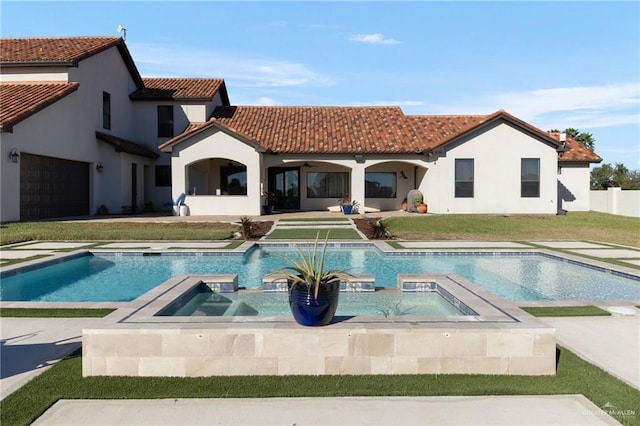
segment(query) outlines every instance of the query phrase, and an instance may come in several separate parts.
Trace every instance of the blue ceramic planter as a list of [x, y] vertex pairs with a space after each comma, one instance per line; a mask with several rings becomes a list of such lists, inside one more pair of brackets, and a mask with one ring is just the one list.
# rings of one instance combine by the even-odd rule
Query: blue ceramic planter
[[318, 299], [315, 298], [313, 289], [309, 290], [305, 284], [299, 284], [290, 289], [289, 294], [289, 303], [293, 316], [297, 323], [306, 326], [321, 326], [329, 324], [333, 318], [337, 308], [340, 291], [340, 282], [326, 284], [321, 286], [318, 295]]
[[342, 207], [342, 210], [345, 215], [350, 215], [352, 212], [352, 205], [350, 204], [344, 204], [340, 207]]

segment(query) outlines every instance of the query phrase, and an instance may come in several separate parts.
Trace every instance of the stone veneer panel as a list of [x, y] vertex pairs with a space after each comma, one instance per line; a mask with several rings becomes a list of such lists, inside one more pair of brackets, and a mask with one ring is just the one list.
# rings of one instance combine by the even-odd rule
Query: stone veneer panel
[[[343, 323], [320, 328], [307, 328], [292, 323], [275, 327], [253, 327], [249, 324], [235, 328], [162, 329], [142, 330], [133, 328], [84, 330], [83, 374], [87, 376], [100, 375], [153, 376], [272, 375], [375, 374], [448, 374], [453, 373], [547, 375], [555, 374], [555, 330], [547, 328], [505, 329], [480, 327], [476, 323], [473, 330], [452, 330], [438, 326], [414, 326], [410, 332], [402, 326], [395, 335], [388, 324], [381, 325], [380, 331], [370, 326], [349, 328]], [[158, 354], [158, 338], [163, 342]]]

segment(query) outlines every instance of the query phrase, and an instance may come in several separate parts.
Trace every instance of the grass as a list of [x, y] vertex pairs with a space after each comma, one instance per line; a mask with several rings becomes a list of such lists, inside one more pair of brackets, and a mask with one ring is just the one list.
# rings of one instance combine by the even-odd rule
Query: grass
[[138, 240], [223, 240], [231, 238], [234, 232], [238, 230], [238, 226], [227, 223], [176, 222], [170, 223], [142, 222], [62, 222], [48, 221], [46, 222], [21, 222], [2, 224], [0, 232], [0, 245], [10, 244], [35, 240], [80, 241]]
[[324, 239], [329, 231], [332, 240], [339, 239], [362, 239], [362, 238], [355, 229], [335, 228], [319, 229], [315, 228], [289, 229], [276, 229], [265, 237], [268, 239], [279, 239], [302, 240], [315, 240], [319, 230], [319, 238]]
[[2, 308], [0, 311], [0, 317], [41, 318], [99, 318], [104, 317], [115, 311], [115, 309], [97, 308]]
[[[400, 240], [444, 240], [529, 241], [550, 240], [593, 241], [639, 247], [640, 243], [640, 218], [627, 217], [595, 212], [570, 212], [566, 215], [522, 215], [502, 216], [480, 215], [414, 215], [389, 217], [383, 220], [393, 235]], [[120, 222], [109, 223], [88, 221], [84, 222], [48, 222], [3, 223], [0, 232], [0, 244], [3, 245], [34, 240], [61, 240], [92, 241], [121, 240], [221, 240], [230, 239], [239, 226], [227, 223], [174, 222], [170, 223]], [[314, 230], [298, 230], [275, 230], [269, 237], [273, 239], [310, 239], [315, 237]], [[331, 231], [331, 239], [360, 239], [358, 233], [336, 229]], [[326, 219], [300, 218], [300, 222]], [[329, 218], [336, 222], [345, 220], [341, 217]]]
[[609, 312], [598, 307], [589, 305], [590, 306], [575, 306], [553, 307], [521, 307], [521, 309], [534, 316], [539, 317], [571, 317], [594, 316], [612, 316]]
[[59, 399], [148, 399], [171, 398], [227, 398], [361, 396], [433, 396], [544, 395], [582, 394], [604, 410], [609, 406], [615, 406], [614, 417], [628, 425], [640, 424], [640, 414], [623, 416], [624, 411], [637, 410], [637, 402], [640, 398], [640, 391], [622, 382], [595, 366], [581, 359], [567, 349], [559, 348], [559, 361], [556, 376], [425, 375], [301, 376], [251, 376], [188, 378], [128, 377], [82, 377], [81, 357], [78, 353], [60, 362], [0, 402], [0, 424], [5, 425], [28, 425]]
[[410, 217], [399, 216], [386, 218], [385, 222], [396, 238], [407, 240], [444, 240], [522, 241], [527, 240], [533, 241], [548, 240], [595, 241], [640, 247], [640, 218], [627, 217], [596, 212], [570, 212], [566, 215], [524, 215], [502, 216], [480, 215], [418, 215]]
[[348, 218], [344, 217], [323, 217], [321, 218], [294, 218], [280, 219], [278, 222], [280, 223], [303, 222], [343, 222], [347, 223], [349, 222]]

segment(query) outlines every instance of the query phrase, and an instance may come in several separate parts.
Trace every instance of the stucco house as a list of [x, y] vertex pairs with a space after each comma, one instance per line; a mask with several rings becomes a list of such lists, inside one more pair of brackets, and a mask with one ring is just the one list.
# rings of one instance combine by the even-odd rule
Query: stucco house
[[431, 213], [480, 213], [501, 214], [534, 213], [554, 214], [562, 209], [570, 211], [589, 210], [589, 165], [602, 159], [569, 137], [542, 131], [502, 110], [486, 115], [459, 116], [405, 115], [399, 107], [272, 107], [231, 105], [223, 78], [142, 78], [122, 37], [61, 37], [0, 39], [0, 64], [1, 222], [95, 214], [102, 205], [112, 214], [166, 209], [182, 193], [191, 215], [259, 215], [264, 203], [272, 203], [277, 211], [319, 210], [334, 209], [345, 194], [360, 204], [360, 211], [397, 210], [411, 189], [421, 190]]

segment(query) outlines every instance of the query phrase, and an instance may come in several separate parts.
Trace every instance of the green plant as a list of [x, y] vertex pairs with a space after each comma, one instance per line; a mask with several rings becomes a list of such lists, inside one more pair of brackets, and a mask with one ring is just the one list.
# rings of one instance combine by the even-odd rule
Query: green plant
[[240, 232], [243, 239], [250, 239], [252, 236], [252, 228], [253, 222], [251, 218], [247, 216], [244, 216], [240, 217]]
[[392, 237], [391, 233], [386, 224], [382, 220], [378, 220], [372, 225], [371, 232], [371, 239], [386, 239]]
[[305, 285], [309, 293], [313, 292], [314, 298], [317, 299], [321, 285], [330, 284], [338, 281], [342, 281], [353, 287], [352, 280], [353, 276], [345, 271], [336, 269], [324, 270], [325, 258], [329, 235], [328, 231], [324, 241], [322, 250], [319, 255], [318, 251], [320, 231], [318, 231], [313, 246], [310, 248], [308, 253], [303, 252], [298, 245], [294, 245], [298, 254], [298, 259], [282, 255], [282, 259], [289, 265], [274, 272], [274, 274], [280, 278], [287, 279], [292, 288], [297, 285]]
[[419, 195], [416, 195], [413, 201], [414, 201], [414, 206], [416, 207], [421, 204], [423, 204], [424, 199], [422, 194], [417, 194]]

